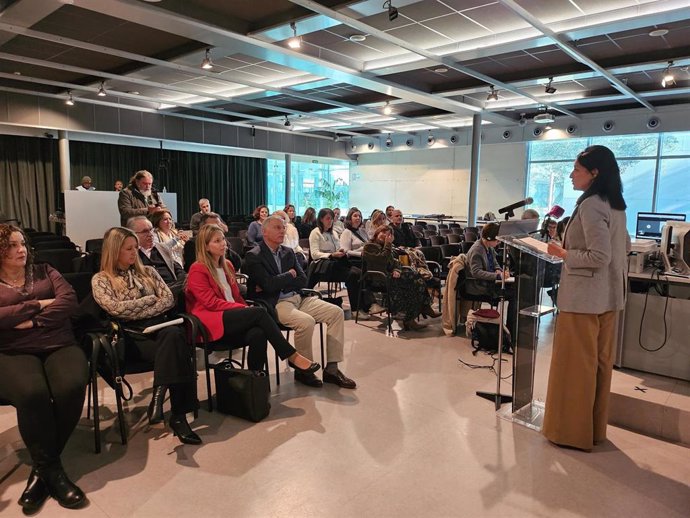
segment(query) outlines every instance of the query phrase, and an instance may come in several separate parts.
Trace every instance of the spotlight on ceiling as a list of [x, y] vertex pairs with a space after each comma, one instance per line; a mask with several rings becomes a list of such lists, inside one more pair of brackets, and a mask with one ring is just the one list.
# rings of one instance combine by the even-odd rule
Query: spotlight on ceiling
[[432, 146], [435, 142], [435, 138], [433, 134], [432, 135], [431, 130], [429, 130], [429, 133], [427, 137], [427, 142], [429, 146]]
[[100, 97], [104, 97], [107, 95], [104, 86], [104, 81], [101, 81], [98, 91], [97, 95]]
[[495, 89], [494, 85], [490, 85], [490, 90], [486, 100], [489, 102], [498, 101], [499, 97], [498, 95], [498, 91]]
[[521, 126], [525, 126], [527, 123], [526, 112], [525, 114], [524, 112], [520, 114], [520, 118], [518, 122], [519, 125]]
[[664, 71], [661, 83], [662, 87], [667, 88], [665, 87], [675, 85], [675, 78], [672, 71], [673, 61], [669, 61], [667, 66]]
[[391, 115], [393, 111], [392, 107], [390, 105], [389, 101], [386, 101], [386, 102], [383, 108], [383, 113], [386, 115]]
[[553, 86], [552, 85], [553, 81], [553, 77], [550, 77], [548, 82], [545, 86], [545, 93], [550, 94], [555, 94], [557, 90], [558, 89]]
[[70, 106], [74, 106], [75, 103], [71, 92], [70, 90], [67, 91], [68, 97], [65, 102], [66, 105]]
[[386, 0], [383, 4], [383, 8], [387, 8], [389, 21], [394, 21], [399, 15], [398, 9], [393, 6], [392, 4], [392, 0]]
[[293, 33], [293, 37], [290, 38], [287, 43], [288, 43], [288, 47], [292, 49], [299, 49], [301, 46], [301, 38], [297, 36], [297, 31], [295, 22], [291, 22], [290, 25], [291, 30], [292, 29]]
[[213, 64], [210, 54], [210, 48], [207, 48], [205, 52], [205, 56], [200, 66], [203, 69], [208, 70], [212, 69], [214, 65]]
[[289, 127], [291, 126], [291, 122], [288, 117], [289, 116], [285, 115], [285, 119], [284, 124], [285, 127]]
[[385, 142], [386, 147], [391, 147], [393, 142], [391, 137], [390, 133], [389, 133], [387, 138]]
[[552, 113], [544, 112], [546, 113], [541, 113], [534, 116], [533, 118], [533, 122], [539, 124], [550, 124], [554, 122], [555, 122], [555, 118]]
[[362, 42], [366, 40], [366, 35], [364, 34], [355, 33], [355, 34], [350, 35], [348, 39], [352, 42]]

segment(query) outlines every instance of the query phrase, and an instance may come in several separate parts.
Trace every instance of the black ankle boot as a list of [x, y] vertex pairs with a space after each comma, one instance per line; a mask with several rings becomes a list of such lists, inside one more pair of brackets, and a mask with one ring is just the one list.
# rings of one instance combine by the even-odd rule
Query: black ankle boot
[[80, 507], [86, 502], [86, 497], [82, 490], [68, 478], [60, 463], [39, 470], [39, 474], [41, 479], [45, 485], [49, 494], [63, 507], [72, 509]]
[[156, 424], [163, 422], [164, 414], [163, 405], [167, 389], [166, 385], [161, 385], [155, 387], [147, 412], [148, 420], [150, 425]]
[[48, 490], [42, 479], [38, 476], [38, 471], [34, 468], [31, 472], [25, 489], [17, 503], [23, 507], [25, 513], [31, 514], [39, 510], [42, 506], [49, 495]]
[[182, 443], [186, 444], [197, 445], [202, 443], [201, 439], [191, 428], [184, 414], [180, 415], [171, 415], [169, 423], [170, 428], [173, 430], [174, 435], [178, 437]]

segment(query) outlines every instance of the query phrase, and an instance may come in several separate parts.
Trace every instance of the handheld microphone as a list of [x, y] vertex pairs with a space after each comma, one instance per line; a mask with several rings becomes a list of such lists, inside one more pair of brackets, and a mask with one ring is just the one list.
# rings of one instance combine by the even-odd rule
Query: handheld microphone
[[532, 197], [527, 198], [519, 201], [505, 207], [499, 209], [498, 214], [511, 213], [516, 209], [523, 207], [530, 204], [534, 201]]
[[549, 217], [553, 217], [557, 219], [563, 216], [565, 209], [558, 205], [554, 205], [547, 213], [546, 216]]

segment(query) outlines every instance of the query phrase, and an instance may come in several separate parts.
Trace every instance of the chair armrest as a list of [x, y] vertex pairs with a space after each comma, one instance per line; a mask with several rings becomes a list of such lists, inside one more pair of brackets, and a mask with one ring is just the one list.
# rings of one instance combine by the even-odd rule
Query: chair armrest
[[246, 284], [249, 278], [247, 274], [239, 273], [235, 273], [235, 276], [237, 280], [242, 280], [244, 281], [240, 284]]
[[316, 290], [305, 288], [304, 288], [300, 290], [300, 294], [306, 297], [315, 296], [321, 299], [323, 298], [322, 294]]

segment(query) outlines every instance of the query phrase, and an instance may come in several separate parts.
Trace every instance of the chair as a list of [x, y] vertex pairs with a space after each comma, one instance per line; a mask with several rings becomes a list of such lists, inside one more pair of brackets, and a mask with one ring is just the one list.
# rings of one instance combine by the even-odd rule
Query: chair
[[468, 227], [463, 231], [465, 241], [476, 241], [478, 238], [478, 230], [474, 227]]
[[426, 227], [427, 230], [430, 230], [437, 231], [438, 229], [437, 225], [431, 224], [427, 224]]
[[423, 234], [424, 238], [429, 238], [432, 236], [436, 236], [437, 234], [438, 233], [434, 230], [423, 230]]
[[462, 249], [462, 253], [467, 254], [474, 243], [474, 241], [462, 241], [464, 242], [460, 243]]
[[358, 287], [358, 309], [355, 314], [355, 323], [358, 323], [359, 309], [361, 307], [362, 293], [366, 288], [368, 291], [381, 293], [385, 299], [384, 305], [386, 309], [387, 319], [387, 324], [388, 332], [392, 335], [392, 320], [390, 294], [390, 273], [374, 270], [369, 270], [366, 262], [362, 256], [362, 262], [360, 280]]
[[437, 225], [439, 231], [449, 229], [449, 226], [450, 225], [441, 223]]
[[91, 293], [91, 280], [95, 272], [81, 272], [75, 273], [70, 272], [62, 274], [62, 277], [74, 288], [79, 304]]
[[439, 235], [444, 236], [448, 236], [446, 235], [452, 234], [452, 230], [448, 229], [439, 229]]
[[59, 242], [71, 242], [70, 238], [66, 236], [61, 236], [53, 234], [47, 234], [42, 233], [38, 234], [32, 234], [28, 235], [30, 243], [34, 245], [37, 243], [50, 241]]
[[457, 244], [462, 242], [464, 236], [452, 233], [445, 236], [449, 244]]
[[460, 309], [460, 304], [462, 300], [471, 301], [474, 307], [476, 302], [480, 304], [486, 302], [493, 305], [495, 303], [495, 299], [488, 295], [471, 295], [466, 292], [466, 284], [467, 278], [465, 269], [463, 269], [458, 271], [458, 277], [456, 285], [456, 299], [454, 321], [457, 325]]
[[90, 239], [85, 242], [85, 252], [89, 253], [94, 252], [101, 252], [103, 240], [103, 238], [99, 238], [97, 239]]
[[83, 255], [81, 252], [73, 249], [51, 249], [45, 250], [36, 250], [35, 259], [35, 263], [47, 263], [57, 270], [61, 273], [70, 273], [74, 271], [73, 260], [74, 259]]
[[443, 258], [443, 263], [442, 263], [444, 270], [448, 270], [448, 264], [451, 258], [458, 256], [462, 253], [461, 246], [457, 244], [445, 244], [440, 246]]
[[237, 253], [242, 257], [244, 256], [244, 244], [243, 240], [239, 237], [226, 237], [226, 240], [230, 248]]
[[445, 236], [438, 236], [434, 235], [429, 237], [432, 246], [440, 246], [448, 243]]
[[53, 250], [62, 249], [75, 250], [77, 249], [77, 245], [70, 241], [61, 241], [41, 241], [32, 245], [32, 247], [35, 251], [38, 250]]
[[450, 223], [448, 226], [448, 228], [453, 229], [460, 229], [461, 227], [462, 226], [458, 223]]

